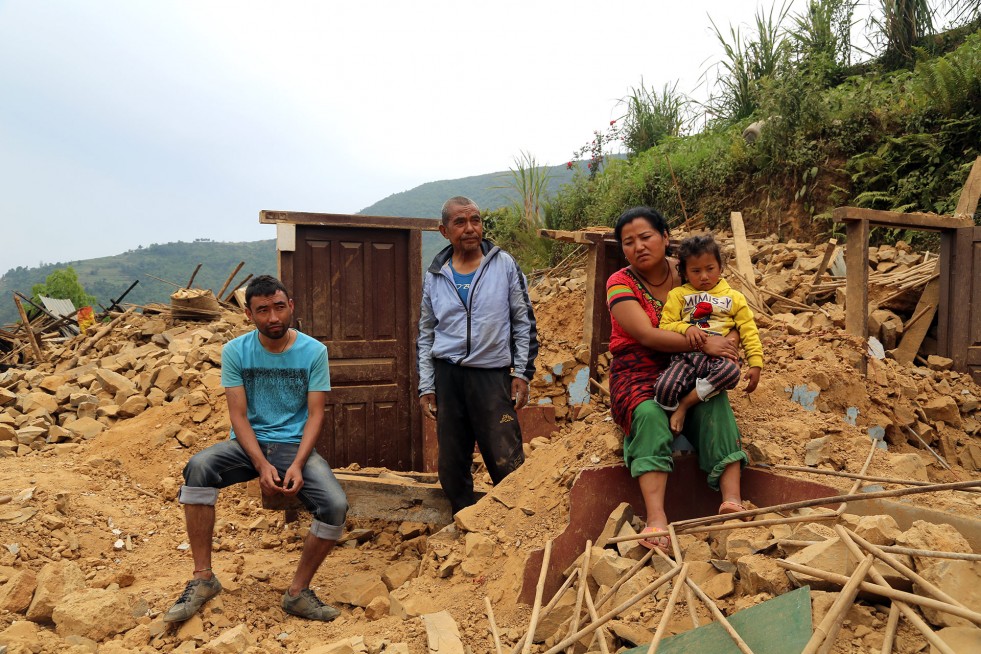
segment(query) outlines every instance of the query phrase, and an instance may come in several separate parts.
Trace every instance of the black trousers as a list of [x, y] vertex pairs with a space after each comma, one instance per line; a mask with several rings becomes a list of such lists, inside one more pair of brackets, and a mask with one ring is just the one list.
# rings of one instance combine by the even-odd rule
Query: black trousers
[[438, 474], [440, 483], [451, 504], [454, 513], [475, 503], [471, 466], [474, 447], [476, 443], [493, 483], [497, 484], [524, 462], [520, 427], [511, 399], [511, 378], [508, 368], [484, 369], [459, 366], [436, 358], [435, 363], [435, 388], [437, 408]]

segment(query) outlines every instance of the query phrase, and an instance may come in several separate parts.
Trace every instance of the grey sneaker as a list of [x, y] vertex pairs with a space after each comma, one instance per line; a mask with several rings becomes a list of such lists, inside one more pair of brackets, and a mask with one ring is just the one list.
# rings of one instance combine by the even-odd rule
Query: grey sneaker
[[205, 602], [221, 592], [222, 587], [216, 576], [212, 576], [210, 580], [193, 579], [188, 582], [183, 592], [176, 602], [163, 616], [163, 622], [182, 622], [193, 616]]
[[322, 602], [310, 588], [301, 590], [296, 597], [290, 596], [288, 589], [284, 594], [281, 606], [287, 613], [308, 619], [329, 622], [341, 615], [339, 610]]

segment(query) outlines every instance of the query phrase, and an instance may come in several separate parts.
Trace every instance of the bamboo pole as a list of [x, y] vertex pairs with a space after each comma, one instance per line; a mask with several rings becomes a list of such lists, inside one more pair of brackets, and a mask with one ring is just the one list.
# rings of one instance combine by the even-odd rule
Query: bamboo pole
[[[578, 576], [579, 572], [579, 568], [575, 568], [555, 593], [552, 598], [542, 611], [542, 617], [547, 616], [558, 602], [562, 596]], [[523, 647], [526, 640], [529, 634], [524, 634], [518, 641], [511, 650], [511, 654], [518, 654]]]
[[223, 294], [230, 284], [235, 276], [244, 265], [246, 263], [243, 261], [239, 263], [228, 277], [221, 288], [215, 296], [220, 299]]
[[739, 650], [745, 654], [753, 654], [752, 650], [732, 626], [715, 603], [704, 592], [692, 579], [686, 577], [685, 582], [703, 602], [712, 614], [715, 619], [733, 640]]
[[704, 533], [740, 529], [752, 527], [759, 527], [783, 524], [792, 524], [802, 522], [819, 522], [829, 520], [836, 520], [840, 517], [833, 511], [828, 513], [818, 513], [810, 515], [799, 516], [791, 516], [784, 518], [777, 518], [746, 522], [728, 523], [717, 525], [710, 525], [702, 527], [696, 527], [688, 529], [683, 528], [683, 533], [688, 534]]
[[[930, 486], [932, 482], [921, 481], [909, 479], [901, 479], [889, 477], [874, 476], [862, 474], [851, 473], [843, 471], [827, 470], [802, 466], [776, 465], [768, 465], [764, 466], [752, 466], [765, 471], [772, 470], [781, 470], [854, 479], [859, 479], [863, 481], [896, 484], [908, 486]], [[961, 492], [979, 493], [981, 490], [973, 489], [969, 489]]]
[[627, 581], [631, 578], [642, 568], [647, 564], [654, 555], [654, 549], [650, 550], [626, 572], [621, 575], [607, 593], [599, 598], [595, 603], [596, 607], [601, 609], [606, 602], [613, 597], [618, 589]]
[[[933, 631], [907, 603], [901, 601], [897, 603], [899, 609], [907, 619], [921, 632], [928, 642], [943, 654], [955, 654], [951, 648]], [[837, 533], [853, 556], [860, 557], [863, 553], [847, 531], [836, 528]], [[873, 568], [868, 571], [873, 580], [886, 587], [890, 586], [881, 574]], [[951, 606], [954, 610], [961, 607]], [[921, 602], [930, 598], [921, 598]], [[977, 616], [981, 620], [981, 613]]]
[[[701, 622], [697, 612], [697, 607], [692, 589], [685, 584], [686, 602], [690, 617], [694, 628], [701, 626]], [[669, 524], [668, 528], [676, 565], [681, 565], [684, 563], [677, 534], [673, 526]]]
[[981, 487], [981, 479], [932, 485], [921, 487], [907, 488], [876, 492], [841, 495], [787, 503], [723, 515], [716, 515], [682, 521], [674, 523], [676, 529], [680, 531], [687, 531], [691, 527], [766, 513], [786, 511], [828, 504], [837, 504], [842, 502], [886, 498], [941, 491]]
[[860, 584], [865, 577], [874, 562], [874, 556], [867, 555], [851, 576], [839, 594], [837, 598], [812, 635], [801, 654], [814, 654], [819, 651], [826, 652], [832, 647], [842, 624], [845, 616], [851, 607], [858, 592]]
[[610, 620], [631, 607], [639, 601], [653, 592], [676, 576], [680, 571], [680, 567], [675, 567], [651, 583], [624, 602], [599, 618], [546, 651], [545, 654], [557, 654], [571, 644], [601, 627]]
[[45, 360], [36, 337], [33, 331], [25, 310], [19, 298], [16, 294], [12, 297], [19, 313], [29, 342], [31, 346], [36, 359], [39, 363], [43, 363]]
[[835, 525], [835, 530], [844, 541], [844, 533], [868, 552], [911, 580], [918, 584], [920, 588], [939, 600], [959, 607], [967, 609], [965, 605], [949, 595], [894, 557], [854, 532], [839, 525]]
[[[867, 471], [878, 448], [878, 440], [872, 439], [870, 450], [864, 463], [858, 475], [864, 475]], [[862, 484], [860, 479], [855, 481], [849, 490], [849, 494], [853, 494], [859, 491]], [[836, 511], [836, 514], [840, 517], [845, 511], [847, 507], [847, 502], [842, 502]]]
[[900, 612], [898, 604], [893, 603], [890, 608], [889, 614], [885, 631], [883, 643], [879, 654], [891, 654], [893, 649], [893, 645], [898, 627]]
[[191, 288], [193, 282], [201, 267], [202, 267], [202, 263], [198, 263], [185, 287], [186, 288]]
[[487, 616], [495, 647], [496, 654], [503, 654], [498, 627], [497, 627], [491, 602], [489, 597], [485, 596], [485, 604]]
[[666, 630], [681, 590], [684, 588], [691, 592], [686, 583], [689, 564], [684, 562], [678, 576], [673, 583], [672, 591], [657, 627], [655, 633], [646, 654], [654, 654]]
[[[571, 618], [569, 633], [575, 633], [579, 628], [579, 624], [583, 601], [583, 595], [588, 585], [586, 576], [589, 570], [589, 563], [591, 555], [592, 540], [587, 540], [584, 549], [579, 578], [579, 586], [574, 611]], [[566, 654], [573, 654], [569, 652]]]
[[526, 654], [530, 653], [535, 631], [537, 627], [546, 577], [550, 561], [552, 546], [552, 540], [546, 541], [546, 543], [538, 581], [528, 634], [522, 652]]
[[246, 277], [236, 284], [235, 284], [224, 298], [222, 301], [229, 302], [239, 288], [247, 282], [253, 277], [253, 273], [249, 273]]
[[[604, 627], [601, 626], [596, 629], [593, 636], [593, 640], [598, 639], [600, 648], [602, 654], [609, 654], [606, 635]], [[583, 584], [587, 586], [585, 593], [586, 606], [591, 620], [595, 622], [599, 619], [597, 611], [592, 599], [591, 594], [588, 588], [588, 584]], [[574, 649], [574, 644], [570, 644], [569, 647]]]
[[[859, 588], [864, 592], [887, 598], [891, 600], [909, 604], [915, 604], [951, 614], [981, 625], [981, 614], [930, 598], [899, 590], [887, 585], [863, 581]], [[848, 577], [842, 575], [795, 563], [781, 559], [776, 559], [777, 565], [787, 570], [827, 581], [842, 586], [847, 583]]]

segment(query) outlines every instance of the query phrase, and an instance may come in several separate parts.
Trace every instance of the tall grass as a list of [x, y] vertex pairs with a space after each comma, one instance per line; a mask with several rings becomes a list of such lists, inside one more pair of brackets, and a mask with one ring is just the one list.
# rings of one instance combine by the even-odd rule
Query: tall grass
[[620, 100], [620, 104], [625, 105], [626, 111], [621, 132], [623, 143], [631, 154], [637, 154], [653, 147], [667, 137], [679, 136], [689, 119], [688, 114], [689, 98], [677, 90], [677, 81], [673, 85], [665, 84], [660, 93], [646, 87], [641, 79], [641, 86], [631, 89], [630, 94]]

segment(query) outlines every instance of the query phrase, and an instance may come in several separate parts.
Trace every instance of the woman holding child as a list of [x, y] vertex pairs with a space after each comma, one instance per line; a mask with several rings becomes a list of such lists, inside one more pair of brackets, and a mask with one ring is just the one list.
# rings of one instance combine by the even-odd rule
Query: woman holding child
[[[670, 550], [664, 502], [668, 474], [672, 469], [672, 443], [676, 432], [683, 433], [697, 450], [700, 468], [707, 473], [709, 486], [722, 492], [723, 501], [718, 513], [731, 513], [743, 510], [740, 487], [740, 470], [748, 458], [739, 445], [739, 432], [726, 394], [719, 392], [738, 383], [738, 366], [734, 380], [730, 371], [737, 366], [741, 327], [722, 335], [701, 331], [688, 335], [684, 327], [672, 332], [662, 328], [662, 310], [671, 290], [682, 285], [683, 279], [676, 260], [667, 256], [668, 226], [661, 213], [647, 207], [633, 207], [622, 214], [615, 225], [615, 237], [630, 265], [612, 274], [607, 283], [607, 300], [612, 319], [610, 392], [613, 418], [624, 432], [624, 460], [632, 476], [638, 479], [647, 512], [645, 532], [658, 534], [640, 542], [647, 547]], [[697, 390], [694, 377], [689, 386], [672, 384], [679, 404], [686, 403], [675, 425], [657, 400], [665, 388], [657, 388], [658, 379], [670, 367], [677, 368], [684, 353], [695, 353], [699, 356], [683, 358], [710, 365], [721, 361], [719, 381], [706, 384], [701, 372], [697, 378], [702, 387]], [[752, 357], [747, 389], [755, 388], [762, 362], [762, 349], [758, 358]], [[722, 272], [717, 247], [713, 256], [719, 260], [716, 276]], [[697, 283], [708, 284], [699, 269]], [[691, 258], [696, 262], [708, 260], [700, 255]]]

